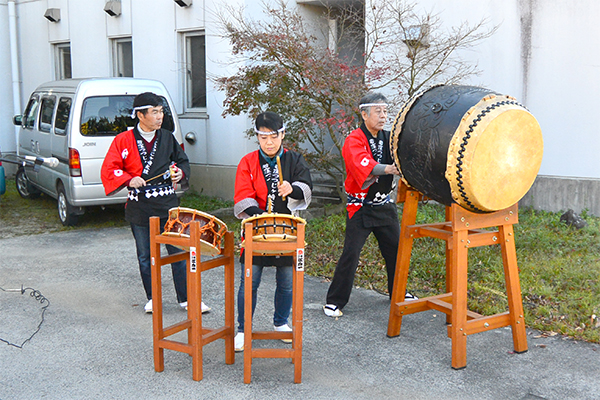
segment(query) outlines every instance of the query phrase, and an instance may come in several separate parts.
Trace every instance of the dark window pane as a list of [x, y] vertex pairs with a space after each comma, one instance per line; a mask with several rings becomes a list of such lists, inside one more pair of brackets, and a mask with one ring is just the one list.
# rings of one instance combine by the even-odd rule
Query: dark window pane
[[71, 98], [61, 98], [58, 105], [56, 115], [55, 124], [55, 128], [54, 133], [58, 135], [65, 135], [67, 126], [68, 125], [69, 117], [71, 106], [71, 102], [72, 102]]
[[188, 83], [189, 87], [188, 91], [190, 98], [187, 102], [191, 108], [195, 108], [206, 107], [206, 77], [205, 54], [205, 36], [190, 36], [188, 39]]
[[[80, 130], [82, 135], [87, 136], [115, 136], [119, 133], [131, 129], [138, 121], [131, 118], [132, 106], [135, 95], [122, 95], [120, 96], [99, 96], [86, 98], [83, 103]], [[164, 117], [163, 121], [162, 128], [170, 131], [174, 131], [174, 123], [171, 110], [169, 108], [165, 98], [161, 97], [163, 104]]]
[[22, 125], [27, 128], [33, 128], [35, 124], [35, 120], [38, 109], [39, 104], [39, 100], [37, 96], [32, 96], [28, 104], [24, 113]]
[[56, 100], [54, 96], [50, 97], [46, 97], [42, 99], [42, 103], [40, 117], [40, 121], [39, 130], [43, 132], [50, 132], [52, 124], [52, 119]]
[[122, 77], [133, 77], [133, 69], [132, 48], [132, 44], [131, 40], [122, 40], [115, 42], [116, 50], [117, 76]]
[[61, 59], [61, 75], [62, 79], [67, 79], [72, 78], [71, 63], [71, 55], [70, 46], [60, 47]]

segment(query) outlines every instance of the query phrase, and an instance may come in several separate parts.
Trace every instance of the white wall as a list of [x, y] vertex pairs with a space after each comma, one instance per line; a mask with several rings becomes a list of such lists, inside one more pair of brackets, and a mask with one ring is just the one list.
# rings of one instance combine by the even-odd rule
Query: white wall
[[3, 54], [0, 58], [0, 76], [4, 76], [5, 79], [0, 78], [0, 93], [4, 101], [4, 106], [0, 108], [0, 152], [15, 151], [15, 130], [12, 121], [13, 112], [12, 99], [13, 94], [12, 87], [11, 68], [10, 49], [8, 15], [8, 9], [7, 2], [4, 0], [0, 2], [0, 54]]
[[600, 29], [597, 21], [600, 14], [600, 2], [593, 0], [582, 0], [575, 2], [566, 0], [548, 1], [523, 0], [517, 1], [475, 0], [455, 0], [450, 3], [442, 0], [421, 0], [418, 5], [423, 9], [438, 12], [445, 25], [450, 26], [468, 20], [472, 23], [487, 17], [490, 25], [500, 25], [497, 33], [470, 51], [461, 53], [464, 58], [478, 64], [483, 73], [467, 83], [486, 87], [501, 93], [514, 96], [526, 106], [539, 121], [544, 137], [544, 157], [539, 174], [573, 177], [600, 178], [600, 144], [598, 125], [593, 117], [596, 112], [595, 95], [600, 88]]
[[[595, 95], [600, 88], [600, 29], [597, 23], [600, 12], [600, 0], [567, 1], [505, 0], [420, 0], [417, 7], [438, 13], [447, 28], [467, 19], [472, 23], [487, 17], [490, 25], [499, 25], [498, 33], [475, 48], [461, 54], [465, 59], [478, 64], [483, 73], [467, 82], [514, 96], [529, 108], [542, 127], [545, 143], [545, 153], [540, 174], [573, 177], [600, 178], [600, 143], [596, 119]], [[195, 0], [191, 7], [181, 8], [171, 0], [122, 0], [122, 16], [109, 17], [103, 10], [105, 0], [30, 0], [17, 2], [22, 101], [24, 107], [30, 93], [40, 83], [54, 79], [52, 43], [70, 40], [72, 48], [73, 77], [109, 76], [111, 72], [110, 38], [132, 35], [133, 39], [134, 76], [157, 79], [165, 83], [175, 102], [178, 114], [183, 114], [183, 83], [185, 76], [180, 64], [182, 50], [182, 32], [197, 28], [206, 30], [207, 56], [207, 72], [210, 77], [232, 74], [236, 69], [229, 62], [230, 44], [221, 40], [216, 30], [218, 6], [223, 3], [240, 5], [245, 4], [247, 17], [260, 17], [261, 8], [254, 0]], [[185, 144], [192, 163], [233, 170], [242, 156], [257, 147], [255, 141], [246, 139], [244, 133], [253, 122], [244, 117], [222, 117], [224, 93], [216, 90], [213, 83], [208, 81], [207, 115], [181, 115], [183, 133], [194, 132], [199, 140], [195, 145]], [[8, 106], [1, 110], [0, 143], [3, 151], [14, 151], [14, 132], [10, 119], [12, 112]], [[7, 0], [0, 0], [0, 54], [9, 54]], [[5, 96], [11, 96], [10, 63], [8, 57], [0, 57], [0, 89]], [[61, 8], [61, 22], [51, 24], [42, 15], [48, 7]]]

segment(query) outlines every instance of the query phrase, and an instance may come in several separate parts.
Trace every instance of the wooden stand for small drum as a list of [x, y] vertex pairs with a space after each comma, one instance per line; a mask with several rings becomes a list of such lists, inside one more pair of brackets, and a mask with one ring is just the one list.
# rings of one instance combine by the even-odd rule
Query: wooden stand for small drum
[[[243, 227], [246, 239], [244, 246], [245, 250], [244, 296], [245, 302], [244, 317], [244, 383], [251, 384], [252, 359], [257, 358], [290, 358], [294, 364], [294, 383], [301, 383], [302, 365], [302, 343], [303, 309], [304, 263], [304, 245], [305, 223], [298, 223], [296, 236], [292, 240], [284, 241], [261, 241], [253, 239], [253, 222], [246, 222]], [[274, 254], [294, 256], [292, 315], [292, 332], [258, 331], [253, 331], [252, 324], [252, 255], [260, 256], [266, 254]], [[276, 340], [279, 339], [292, 339], [292, 348], [267, 348], [253, 349], [252, 340]]]
[[[446, 207], [446, 222], [429, 224], [415, 225], [418, 203], [422, 196], [419, 192], [409, 189], [404, 185], [400, 185], [397, 202], [404, 202], [393, 292], [389, 317], [387, 337], [399, 336], [403, 316], [431, 309], [446, 313], [448, 325], [448, 335], [452, 341], [452, 368], [459, 369], [466, 367], [466, 347], [468, 335], [511, 325], [515, 353], [521, 353], [528, 350], [513, 230], [513, 224], [518, 223], [518, 210], [516, 204], [503, 210], [485, 214], [471, 212], [455, 204]], [[467, 309], [467, 282], [468, 248], [500, 244], [503, 260], [509, 311], [491, 316], [483, 316]], [[404, 301], [404, 294], [406, 290], [413, 239], [421, 237], [431, 237], [446, 240], [446, 293], [413, 301]], [[483, 230], [488, 227], [498, 227], [498, 231]]]
[[[192, 358], [193, 380], [198, 381], [203, 379], [202, 357], [203, 353], [203, 346], [217, 339], [225, 339], [225, 364], [233, 364], [235, 360], [234, 347], [234, 241], [233, 232], [229, 231], [225, 233], [225, 244], [221, 255], [201, 262], [201, 230], [199, 221], [191, 221], [189, 237], [179, 236], [168, 236], [160, 234], [160, 218], [151, 216], [150, 222], [151, 256], [151, 267], [153, 302], [153, 341], [155, 370], [161, 373], [164, 369], [164, 348], [189, 354]], [[187, 284], [188, 302], [187, 319], [167, 327], [163, 326], [161, 270], [162, 266], [181, 260], [187, 260]], [[203, 326], [201, 306], [202, 296], [201, 273], [219, 266], [224, 266], [225, 304], [225, 325], [219, 328], [210, 329]], [[160, 243], [189, 249], [180, 253], [161, 257], [160, 250]], [[187, 343], [166, 339], [170, 336], [187, 329], [188, 337]]]

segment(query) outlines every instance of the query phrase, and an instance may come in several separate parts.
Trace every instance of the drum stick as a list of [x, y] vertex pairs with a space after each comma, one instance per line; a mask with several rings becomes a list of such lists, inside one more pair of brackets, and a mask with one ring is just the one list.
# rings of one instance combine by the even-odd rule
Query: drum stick
[[168, 170], [164, 172], [151, 178], [145, 181], [148, 182], [149, 182], [160, 177], [165, 175], [167, 172], [171, 172]]
[[[165, 178], [165, 179], [170, 176], [172, 175], [172, 171], [176, 170], [176, 164], [172, 164], [169, 168], [169, 169], [162, 173], [151, 178], [145, 181], [147, 182], [151, 181], [160, 177], [163, 176], [167, 175]], [[167, 174], [168, 172], [168, 176]]]
[[[279, 183], [282, 184], [283, 182], [282, 170], [281, 165], [280, 158], [278, 155], [276, 158], [278, 167], [279, 175]], [[282, 200], [285, 201], [286, 199], [286, 197], [284, 196], [282, 196]]]

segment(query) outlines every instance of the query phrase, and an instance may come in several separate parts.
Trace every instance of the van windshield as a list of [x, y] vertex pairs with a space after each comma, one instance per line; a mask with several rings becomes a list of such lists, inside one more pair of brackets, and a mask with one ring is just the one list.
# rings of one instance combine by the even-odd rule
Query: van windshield
[[[136, 121], [131, 118], [131, 114], [135, 95], [116, 95], [112, 96], [98, 96], [86, 98], [83, 103], [82, 108], [80, 131], [83, 136], [115, 136], [120, 133], [134, 127]], [[161, 96], [162, 101], [164, 116], [162, 127], [164, 129], [173, 132], [175, 128], [172, 113], [165, 98]]]

